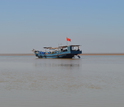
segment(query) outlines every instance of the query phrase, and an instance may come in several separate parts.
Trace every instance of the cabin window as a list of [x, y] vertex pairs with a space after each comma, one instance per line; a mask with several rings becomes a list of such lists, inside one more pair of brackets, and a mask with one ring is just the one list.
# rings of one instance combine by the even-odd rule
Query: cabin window
[[75, 51], [79, 51], [79, 47], [72, 47], [72, 50]]
[[62, 48], [61, 51], [63, 52], [65, 52], [69, 49], [65, 48]]

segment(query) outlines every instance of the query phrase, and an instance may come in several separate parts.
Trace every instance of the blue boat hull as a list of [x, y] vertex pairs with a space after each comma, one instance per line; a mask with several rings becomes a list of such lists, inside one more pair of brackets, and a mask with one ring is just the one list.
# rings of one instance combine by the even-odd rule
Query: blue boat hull
[[57, 54], [58, 53], [54, 54], [43, 54], [39, 52], [40, 53], [35, 53], [35, 55], [39, 58], [73, 58], [74, 56], [82, 53], [83, 52], [79, 51], [77, 52], [67, 53], [65, 52], [64, 54], [64, 52]]

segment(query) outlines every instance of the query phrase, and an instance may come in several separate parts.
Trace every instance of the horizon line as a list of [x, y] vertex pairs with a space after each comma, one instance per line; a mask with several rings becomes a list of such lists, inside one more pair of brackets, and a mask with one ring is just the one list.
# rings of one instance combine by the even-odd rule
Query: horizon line
[[[0, 56], [35, 56], [35, 54], [31, 53], [0, 53]], [[82, 55], [124, 55], [124, 53], [82, 53], [84, 54], [79, 54]]]

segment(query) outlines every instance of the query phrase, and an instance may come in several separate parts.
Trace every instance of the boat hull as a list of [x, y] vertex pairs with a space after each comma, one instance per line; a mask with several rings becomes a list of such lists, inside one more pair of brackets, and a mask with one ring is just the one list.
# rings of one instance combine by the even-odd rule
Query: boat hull
[[39, 52], [40, 53], [35, 53], [36, 57], [41, 58], [72, 58], [76, 55], [83, 53], [81, 51], [77, 53], [77, 52], [68, 53], [64, 52], [66, 53], [62, 53], [56, 54], [58, 53], [54, 54], [43, 54]]
[[38, 58], [73, 58], [74, 56], [75, 55], [71, 55], [67, 54], [69, 55], [61, 55], [55, 56], [57, 55], [53, 56], [55, 55], [51, 56], [43, 55], [38, 56]]

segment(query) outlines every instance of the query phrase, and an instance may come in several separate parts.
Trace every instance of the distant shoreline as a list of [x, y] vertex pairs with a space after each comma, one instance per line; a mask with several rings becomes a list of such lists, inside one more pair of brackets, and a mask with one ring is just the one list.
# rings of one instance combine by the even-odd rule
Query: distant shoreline
[[124, 55], [124, 53], [82, 53], [84, 54], [80, 54], [83, 55]]
[[[3, 54], [0, 54], [0, 56], [36, 56], [34, 54], [30, 53], [10, 53], [6, 54], [7, 53]], [[82, 55], [124, 55], [124, 53], [82, 53], [84, 54], [79, 54]]]
[[0, 56], [34, 56], [34, 54], [26, 53], [27, 54], [23, 53], [19, 54], [21, 53], [13, 53], [11, 54], [0, 54]]

